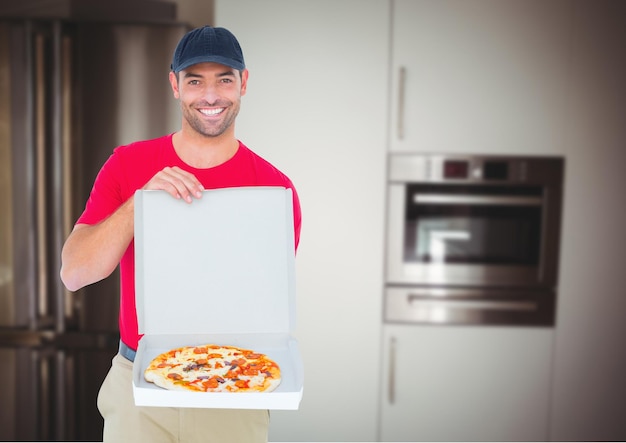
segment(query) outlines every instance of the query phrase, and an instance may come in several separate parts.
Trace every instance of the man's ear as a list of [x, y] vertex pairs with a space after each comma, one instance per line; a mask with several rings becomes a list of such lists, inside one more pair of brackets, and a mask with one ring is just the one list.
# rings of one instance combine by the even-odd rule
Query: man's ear
[[174, 97], [177, 99], [181, 98], [180, 97], [178, 85], [177, 75], [174, 72], [170, 71], [169, 75], [169, 79], [173, 93]]
[[247, 84], [249, 73], [248, 69], [244, 69], [241, 73], [241, 90], [240, 94], [241, 96], [245, 95], [247, 88]]

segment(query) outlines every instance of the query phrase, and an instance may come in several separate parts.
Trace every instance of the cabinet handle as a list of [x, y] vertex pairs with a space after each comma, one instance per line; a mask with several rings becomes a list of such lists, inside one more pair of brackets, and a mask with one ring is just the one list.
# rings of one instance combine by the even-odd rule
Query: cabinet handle
[[49, 303], [47, 264], [46, 258], [48, 257], [47, 216], [46, 209], [47, 203], [45, 195], [46, 189], [46, 166], [48, 162], [46, 147], [48, 143], [45, 121], [46, 117], [46, 99], [47, 95], [46, 70], [45, 38], [43, 34], [37, 32], [34, 36], [34, 98], [35, 154], [35, 188], [36, 210], [37, 280], [37, 311], [35, 317], [36, 322], [49, 320], [51, 307]]
[[406, 73], [406, 67], [400, 67], [399, 72], [398, 100], [398, 108], [397, 131], [397, 135], [399, 140], [404, 140], [404, 122], [405, 100]]
[[[53, 258], [54, 269], [61, 269], [61, 253], [64, 241], [71, 229], [72, 224], [71, 201], [72, 178], [71, 169], [71, 118], [72, 92], [71, 63], [72, 41], [68, 35], [64, 35], [62, 26], [60, 22], [55, 22], [53, 27], [54, 35], [53, 45], [55, 54], [53, 85], [55, 90], [53, 102], [55, 113], [53, 121], [52, 162], [54, 166], [51, 172], [55, 190], [52, 214], [53, 226], [51, 247], [54, 251]], [[56, 305], [55, 314], [55, 327], [57, 332], [64, 332], [66, 328], [66, 320], [74, 321], [71, 305], [72, 295], [65, 288], [59, 279], [55, 279], [55, 283], [51, 288]]]
[[388, 398], [389, 404], [393, 405], [395, 402], [395, 376], [396, 354], [396, 338], [391, 336], [390, 340], [389, 355], [389, 363], [388, 386]]

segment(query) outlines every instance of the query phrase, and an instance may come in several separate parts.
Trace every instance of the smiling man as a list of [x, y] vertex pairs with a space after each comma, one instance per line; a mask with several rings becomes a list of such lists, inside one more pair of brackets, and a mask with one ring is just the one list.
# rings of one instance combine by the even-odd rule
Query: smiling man
[[101, 169], [95, 181], [85, 209], [65, 243], [62, 253], [61, 279], [69, 290], [74, 291], [107, 277], [120, 264], [120, 351], [112, 361], [112, 366], [101, 388], [98, 399], [98, 407], [104, 419], [104, 442], [266, 442], [269, 419], [268, 411], [256, 410], [187, 409], [138, 407], [134, 405], [132, 389], [132, 367], [139, 339], [135, 299], [134, 262], [134, 193], [137, 189], [166, 191], [173, 197], [193, 204], [194, 199], [202, 198], [203, 189], [248, 186], [282, 186], [293, 190], [295, 246], [299, 241], [301, 214], [297, 193], [289, 178], [238, 140], [235, 135], [235, 121], [240, 108], [241, 98], [246, 93], [248, 74], [240, 46], [234, 35], [226, 29], [207, 26], [190, 31], [182, 38], [174, 53], [169, 79], [174, 96], [180, 102], [182, 121], [180, 131], [156, 139], [141, 141], [116, 148]]

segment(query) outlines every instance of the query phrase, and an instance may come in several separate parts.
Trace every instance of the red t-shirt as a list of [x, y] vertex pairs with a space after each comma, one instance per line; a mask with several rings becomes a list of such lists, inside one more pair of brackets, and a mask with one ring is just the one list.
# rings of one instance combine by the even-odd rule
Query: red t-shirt
[[[167, 166], [177, 166], [195, 175], [206, 189], [248, 186], [280, 186], [293, 189], [293, 201], [295, 240], [296, 249], [299, 242], [301, 215], [299, 200], [295, 189], [290, 179], [271, 164], [253, 152], [240, 142], [238, 150], [233, 157], [224, 163], [212, 168], [198, 169], [184, 163], [175, 152], [171, 134], [157, 139], [137, 142], [116, 148], [113, 153], [105, 163], [96, 178], [84, 211], [76, 224], [96, 224], [110, 215], [158, 172]], [[135, 297], [134, 264], [134, 242], [131, 243], [120, 261], [120, 309], [119, 322], [121, 338], [129, 347], [136, 349], [140, 338], [138, 331]]]

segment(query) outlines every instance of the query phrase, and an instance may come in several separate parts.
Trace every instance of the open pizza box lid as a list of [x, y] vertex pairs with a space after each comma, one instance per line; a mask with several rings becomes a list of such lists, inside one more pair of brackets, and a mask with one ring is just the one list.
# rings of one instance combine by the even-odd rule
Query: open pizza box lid
[[[136, 298], [139, 332], [144, 335], [140, 341], [133, 370], [133, 388], [136, 405], [144, 406], [261, 409], [298, 409], [303, 389], [303, 368], [297, 342], [291, 335], [295, 325], [295, 265], [292, 190], [280, 187], [239, 187], [204, 191], [202, 198], [190, 204], [174, 198], [163, 191], [136, 191], [135, 196], [135, 254]], [[281, 383], [275, 391], [264, 393], [204, 393], [166, 390], [144, 380], [143, 372], [154, 357], [175, 347], [209, 344], [237, 346], [264, 353], [277, 362], [281, 369]]]

